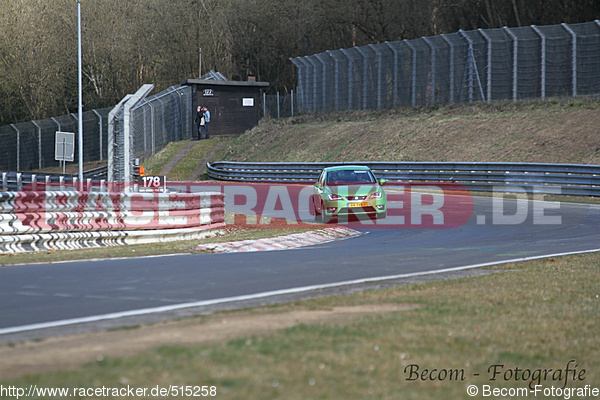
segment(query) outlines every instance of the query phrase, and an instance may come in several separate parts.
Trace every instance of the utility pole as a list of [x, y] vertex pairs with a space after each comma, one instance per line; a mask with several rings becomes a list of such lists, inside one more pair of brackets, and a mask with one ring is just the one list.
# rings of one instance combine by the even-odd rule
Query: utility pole
[[83, 188], [83, 134], [82, 89], [82, 61], [81, 38], [81, 7], [80, 0], [78, 0], [77, 5], [78, 29], [78, 159], [79, 157], [78, 166], [78, 178], [81, 188]]

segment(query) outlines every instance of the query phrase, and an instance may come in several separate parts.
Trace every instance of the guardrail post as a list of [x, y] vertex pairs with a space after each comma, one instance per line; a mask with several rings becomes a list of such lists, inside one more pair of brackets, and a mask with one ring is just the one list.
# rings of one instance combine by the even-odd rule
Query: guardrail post
[[7, 191], [8, 191], [8, 177], [6, 172], [2, 172], [2, 190]]

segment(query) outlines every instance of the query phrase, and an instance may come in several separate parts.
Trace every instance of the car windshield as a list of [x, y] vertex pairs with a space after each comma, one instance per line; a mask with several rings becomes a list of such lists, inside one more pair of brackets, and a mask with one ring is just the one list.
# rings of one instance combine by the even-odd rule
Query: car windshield
[[327, 185], [349, 185], [370, 183], [374, 183], [376, 182], [375, 178], [372, 173], [368, 170], [341, 170], [337, 171], [332, 171], [328, 173], [327, 178]]

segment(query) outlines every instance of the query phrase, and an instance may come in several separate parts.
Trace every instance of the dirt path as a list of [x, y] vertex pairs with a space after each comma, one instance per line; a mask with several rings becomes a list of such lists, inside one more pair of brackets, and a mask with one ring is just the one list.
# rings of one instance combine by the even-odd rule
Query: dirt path
[[202, 319], [198, 318], [156, 324], [135, 329], [99, 332], [51, 338], [45, 340], [0, 346], [0, 377], [16, 377], [34, 373], [41, 373], [75, 368], [85, 363], [110, 357], [120, 357], [133, 355], [147, 349], [164, 345], [191, 345], [223, 342], [236, 338], [270, 333], [299, 324], [310, 324], [325, 323], [332, 324], [348, 322], [359, 315], [410, 310], [419, 306], [410, 304], [381, 304], [349, 307], [337, 307], [325, 310], [292, 309], [291, 311], [259, 314], [244, 311], [225, 314], [214, 314]]
[[196, 141], [191, 141], [183, 146], [162, 168], [159, 175], [163, 175], [168, 176], [170, 172], [188, 153], [198, 142]]
[[219, 150], [229, 141], [223, 140], [216, 144], [206, 156], [202, 159], [198, 165], [194, 170], [187, 178], [188, 181], [194, 181], [198, 179], [205, 171], [207, 162], [211, 161]]

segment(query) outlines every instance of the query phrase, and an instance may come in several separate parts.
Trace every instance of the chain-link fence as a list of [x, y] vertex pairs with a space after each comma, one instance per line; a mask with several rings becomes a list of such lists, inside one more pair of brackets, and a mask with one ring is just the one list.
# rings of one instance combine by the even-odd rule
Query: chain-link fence
[[[59, 166], [60, 162], [55, 160], [55, 137], [57, 131], [76, 133], [78, 129], [77, 114], [70, 114], [43, 120], [33, 121], [3, 126], [0, 127], [0, 170], [11, 171], [33, 171], [45, 168]], [[104, 108], [83, 113], [83, 126], [84, 160], [88, 161], [105, 160], [107, 156], [107, 140], [108, 114], [111, 108]], [[75, 133], [75, 148], [78, 149], [78, 135]]]
[[132, 151], [136, 158], [146, 159], [166, 146], [169, 142], [190, 139], [193, 133], [192, 100], [192, 86], [174, 86], [166, 90], [145, 99], [134, 107], [131, 111], [131, 139]]
[[274, 95], [268, 95], [263, 92], [263, 100], [262, 109], [264, 118], [271, 118], [276, 119], [290, 117], [296, 112], [295, 105], [297, 101], [297, 96], [295, 92], [291, 90], [291, 94], [283, 95], [278, 92]]
[[[192, 90], [190, 86], [179, 86], [170, 88], [153, 96], [146, 98], [132, 109], [130, 127], [132, 151], [132, 156], [144, 159], [156, 153], [170, 142], [192, 138]], [[60, 162], [55, 160], [55, 136], [57, 131], [77, 133], [77, 113], [43, 120], [0, 126], [0, 170], [9, 171], [34, 171], [59, 166]], [[85, 162], [108, 160], [108, 139], [109, 113], [113, 107], [83, 112], [83, 157]], [[78, 135], [75, 133], [75, 149], [78, 149]]]
[[594, 94], [600, 93], [600, 20], [587, 23], [464, 31], [451, 34], [329, 51], [309, 56], [291, 59], [298, 71], [298, 86], [294, 112], [328, 112], [342, 110], [381, 109], [399, 106], [421, 106], [435, 104], [478, 101], [511, 100]]
[[116, 106], [112, 109], [109, 115], [110, 120], [108, 138], [109, 147], [108, 158], [108, 179], [118, 181], [130, 181], [134, 178], [133, 173], [134, 159], [138, 158], [144, 160], [164, 148], [170, 142], [192, 138], [192, 86], [175, 86], [153, 96], [146, 97], [154, 85], [143, 85], [136, 94], [127, 96]]

